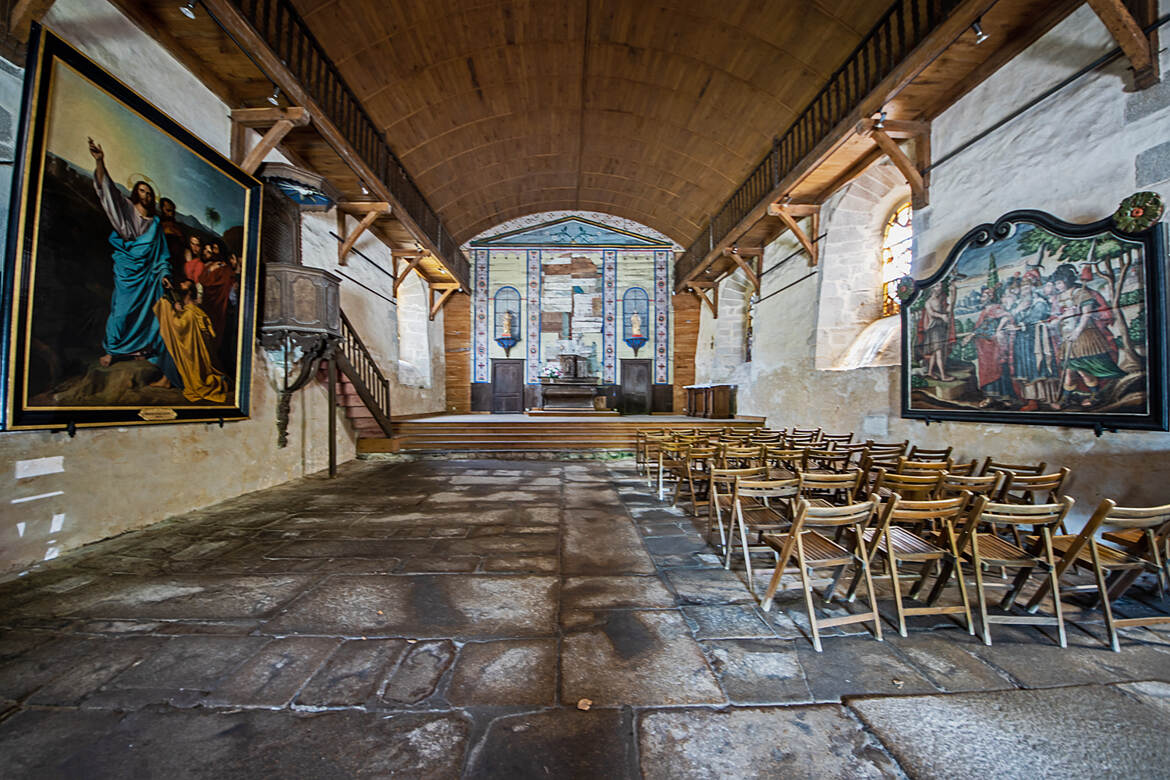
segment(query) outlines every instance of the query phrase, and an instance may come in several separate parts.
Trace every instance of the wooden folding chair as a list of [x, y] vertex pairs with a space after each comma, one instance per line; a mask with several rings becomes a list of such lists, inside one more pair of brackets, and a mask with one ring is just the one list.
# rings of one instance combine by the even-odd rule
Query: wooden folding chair
[[860, 468], [865, 457], [868, 452], [868, 445], [864, 443], [852, 443], [848, 444], [834, 444], [831, 449], [836, 452], [848, 453], [848, 467], [853, 468]]
[[809, 449], [805, 450], [805, 460], [804, 471], [822, 471], [834, 473], [842, 473], [849, 469], [849, 463], [852, 453], [826, 449]]
[[[759, 480], [740, 478], [737, 483], [734, 501], [732, 540], [726, 547], [724, 569], [730, 569], [731, 554], [737, 530], [745, 563], [749, 591], [755, 595], [751, 553], [752, 548], [760, 549], [763, 543], [759, 541], [761, 533], [781, 531], [790, 524], [794, 515], [793, 502], [800, 494], [801, 478], [799, 474], [792, 478]], [[756, 542], [753, 546], [749, 544], [749, 535], [754, 536]]]
[[[1066, 467], [1057, 472], [1045, 474], [1024, 474], [1008, 472], [998, 500], [1003, 503], [1027, 504], [1055, 503], [1071, 470]], [[1068, 534], [1063, 522], [1059, 529], [1062, 534]]]
[[[768, 611], [791, 558], [795, 555], [797, 568], [799, 572], [814, 648], [818, 652], [822, 651], [820, 632], [822, 628], [861, 622], [871, 622], [875, 639], [882, 640], [880, 620], [876, 607], [868, 553], [864, 532], [874, 516], [878, 504], [873, 500], [842, 506], [812, 506], [806, 499], [797, 499], [793, 523], [786, 534], [762, 534], [762, 541], [778, 553], [778, 560], [763, 599], [762, 608]], [[824, 602], [830, 603], [843, 572], [850, 567], [860, 567], [866, 586], [866, 597], [869, 608], [866, 612], [825, 619], [818, 618], [809, 573], [816, 569], [835, 569], [833, 578], [824, 595]], [[829, 536], [823, 535], [816, 529], [833, 530]], [[830, 538], [833, 534], [840, 537], [837, 542]]]
[[[728, 543], [727, 534], [729, 530], [734, 507], [738, 479], [751, 479], [758, 480], [767, 479], [766, 469], [761, 466], [753, 468], [732, 469], [717, 467], [710, 468], [708, 487], [708, 510], [706, 530], [704, 538], [710, 544], [712, 526], [716, 524], [719, 534], [719, 554], [725, 555]], [[726, 513], [730, 525], [725, 528], [723, 518]]]
[[686, 467], [686, 454], [692, 445], [685, 442], [670, 441], [661, 443], [658, 447], [657, 474], [657, 496], [660, 501], [664, 499], [664, 491], [666, 483], [676, 483], [681, 479], [685, 479]]
[[911, 448], [907, 456], [908, 460], [913, 461], [938, 461], [951, 460], [951, 455], [953, 451], [953, 447], [947, 447], [944, 449], [933, 449], [921, 448], [914, 444]]
[[[985, 497], [979, 497], [959, 540], [959, 551], [970, 559], [975, 577], [984, 644], [991, 645], [990, 623], [1009, 624], [1057, 625], [1060, 647], [1067, 647], [1062, 607], [1058, 594], [1055, 556], [1052, 541], [1052, 530], [1060, 526], [1074, 502], [1070, 497], [1062, 497], [1058, 503], [1026, 505], [987, 502]], [[1038, 568], [1052, 589], [1053, 616], [1039, 616], [1011, 614], [1001, 616], [988, 614], [983, 568], [987, 565], [1018, 569], [1017, 574], [1000, 603], [1000, 608], [1010, 613], [1033, 572]], [[1021, 526], [1030, 526], [1038, 532], [1026, 550], [1009, 542], [996, 534], [980, 531], [980, 525], [984, 523], [1017, 529]]]
[[833, 445], [844, 445], [852, 443], [854, 435], [853, 431], [846, 434], [830, 434], [822, 432], [820, 438], [820, 444], [825, 445], [824, 449], [835, 448]]
[[984, 476], [969, 476], [957, 474], [952, 471], [943, 472], [936, 496], [940, 498], [952, 498], [960, 494], [964, 491], [976, 496], [986, 496], [989, 500], [993, 500], [999, 496], [1006, 476], [1005, 472], [997, 472]]
[[681, 479], [676, 482], [674, 501], [672, 505], [676, 505], [685, 485], [686, 498], [690, 499], [692, 516], [697, 517], [700, 494], [705, 502], [705, 493], [708, 486], [710, 469], [715, 466], [718, 456], [718, 449], [714, 447], [693, 446], [688, 448], [685, 458], [685, 480]]
[[765, 446], [764, 455], [764, 463], [768, 470], [771, 478], [787, 478], [796, 476], [799, 472], [804, 470], [806, 450], [801, 448], [793, 449], [780, 446]]
[[756, 468], [764, 465], [764, 445], [732, 444], [723, 444], [719, 459], [719, 466], [726, 469], [737, 468]]
[[977, 458], [966, 462], [954, 462], [948, 472], [953, 475], [964, 476], [975, 476], [978, 465]]
[[865, 443], [873, 456], [877, 459], [892, 459], [906, 454], [907, 449], [909, 445], [909, 441], [883, 443], [868, 439]]
[[1044, 473], [1047, 464], [1044, 461], [1037, 464], [1015, 464], [993, 460], [990, 456], [986, 458], [980, 471], [980, 475], [987, 475], [997, 470], [1007, 472], [1011, 474], [1027, 474], [1038, 475]]
[[[1061, 557], [1056, 569], [1057, 581], [1071, 567], [1091, 570], [1095, 576], [1094, 584], [1060, 586], [1063, 593], [1097, 591], [1111, 649], [1120, 652], [1117, 628], [1170, 623], [1170, 615], [1129, 618], [1118, 618], [1113, 615], [1112, 603], [1121, 597], [1142, 573], [1154, 573], [1157, 579], [1160, 595], [1164, 598], [1167, 590], [1167, 571], [1164, 551], [1170, 539], [1170, 504], [1143, 508], [1119, 507], [1110, 499], [1105, 498], [1079, 534], [1056, 536], [1053, 540], [1054, 549]], [[1131, 552], [1120, 551], [1099, 543], [1095, 537], [1099, 529], [1135, 530], [1146, 540], [1144, 546]], [[1047, 582], [1042, 584], [1028, 603], [1028, 611], [1035, 611], [1050, 589]], [[1112, 582], [1107, 582], [1107, 576], [1112, 576]]]
[[886, 500], [896, 493], [906, 500], [917, 501], [928, 501], [936, 498], [945, 475], [944, 471], [923, 474], [915, 473], [902, 474], [879, 468], [872, 492], [881, 502]]
[[895, 471], [902, 474], [910, 474], [914, 473], [921, 474], [942, 473], [950, 470], [952, 464], [949, 459], [937, 460], [913, 460], [907, 457], [903, 456], [898, 458], [897, 465]]
[[811, 437], [815, 441], [819, 441], [822, 432], [822, 428], [797, 428], [795, 427], [790, 430], [789, 437]]
[[[962, 575], [954, 525], [966, 512], [972, 495], [965, 493], [956, 498], [936, 500], [907, 500], [895, 492], [887, 500], [878, 525], [865, 530], [865, 540], [869, 549], [871, 570], [874, 556], [880, 553], [886, 559], [894, 597], [899, 634], [907, 637], [906, 616], [938, 614], [963, 614], [968, 633], [975, 634], [967, 590]], [[909, 598], [915, 598], [936, 568], [941, 568], [924, 606], [906, 607], [903, 601], [899, 572], [899, 564], [921, 564], [918, 579], [909, 592]], [[953, 572], [958, 572], [956, 578], [961, 604], [938, 606], [937, 601]], [[903, 527], [904, 523], [915, 527], [936, 526], [942, 529], [941, 541], [945, 547], [928, 540]], [[860, 582], [856, 573], [848, 593], [851, 601]]]
[[653, 485], [654, 469], [657, 463], [657, 448], [664, 442], [672, 440], [672, 436], [664, 429], [647, 431], [638, 442], [640, 446], [637, 457], [638, 472], [646, 476], [648, 487]]

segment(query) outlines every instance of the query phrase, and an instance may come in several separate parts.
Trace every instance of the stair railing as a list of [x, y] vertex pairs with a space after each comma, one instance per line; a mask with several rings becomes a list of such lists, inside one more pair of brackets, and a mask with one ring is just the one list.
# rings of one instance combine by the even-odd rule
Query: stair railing
[[341, 314], [342, 330], [342, 338], [333, 351], [338, 369], [349, 379], [358, 395], [387, 437], [392, 436], [390, 383], [382, 373], [374, 359], [349, 320], [342, 310]]

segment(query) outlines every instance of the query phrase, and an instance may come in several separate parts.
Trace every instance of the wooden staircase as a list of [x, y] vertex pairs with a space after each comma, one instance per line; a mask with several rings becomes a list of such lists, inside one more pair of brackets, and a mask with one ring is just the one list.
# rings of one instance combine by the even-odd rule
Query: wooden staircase
[[641, 419], [587, 418], [576, 420], [530, 418], [526, 421], [497, 421], [490, 415], [483, 415], [482, 420], [451, 422], [425, 420], [396, 422], [394, 438], [360, 438], [357, 444], [359, 454], [398, 452], [552, 452], [576, 450], [630, 451], [634, 449], [637, 430], [647, 428], [700, 429], [714, 431], [727, 427], [754, 428], [764, 425], [762, 420], [681, 420], [677, 418], [666, 421]]
[[[333, 358], [337, 367], [336, 403], [338, 407], [343, 408], [359, 440], [371, 437], [390, 437], [393, 433], [391, 414], [389, 382], [382, 374], [370, 353], [345, 315], [341, 311], [342, 337], [335, 349]], [[323, 360], [322, 371], [328, 368]]]

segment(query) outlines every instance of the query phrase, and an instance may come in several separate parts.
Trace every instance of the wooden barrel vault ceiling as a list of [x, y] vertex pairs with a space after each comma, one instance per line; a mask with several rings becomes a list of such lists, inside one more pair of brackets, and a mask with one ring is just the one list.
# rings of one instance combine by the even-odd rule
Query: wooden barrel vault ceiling
[[643, 222], [686, 246], [700, 232], [711, 212], [723, 202], [889, 5], [875, 0], [657, 0], [306, 0], [294, 0], [298, 10], [456, 240], [462, 242], [510, 218], [543, 211], [577, 209], [605, 212]]

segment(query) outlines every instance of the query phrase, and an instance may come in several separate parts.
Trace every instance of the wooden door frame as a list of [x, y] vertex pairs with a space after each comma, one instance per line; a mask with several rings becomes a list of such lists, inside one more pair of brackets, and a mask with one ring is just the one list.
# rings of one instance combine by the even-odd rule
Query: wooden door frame
[[[525, 402], [524, 359], [496, 358], [491, 358], [490, 361], [491, 413], [495, 414], [514, 413], [524, 414]], [[520, 364], [519, 403], [519, 409], [516, 411], [501, 411], [497, 410], [496, 395], [496, 368], [499, 363], [514, 364]]]
[[619, 408], [624, 416], [627, 412], [627, 404], [624, 391], [625, 385], [623, 380], [626, 364], [644, 364], [647, 369], [647, 379], [644, 410], [640, 414], [651, 414], [653, 407], [653, 361], [649, 358], [619, 358], [618, 386], [619, 390]]

